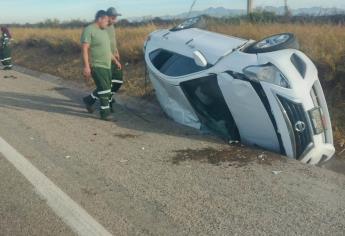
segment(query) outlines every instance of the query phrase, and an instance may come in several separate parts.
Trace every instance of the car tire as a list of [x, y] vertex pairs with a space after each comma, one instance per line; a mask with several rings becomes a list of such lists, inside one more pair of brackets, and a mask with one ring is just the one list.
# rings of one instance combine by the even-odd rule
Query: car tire
[[[281, 34], [277, 34], [263, 39], [251, 45], [244, 50], [244, 52], [254, 54], [271, 52], [286, 49], [295, 49], [299, 50], [299, 43], [297, 39], [294, 34], [290, 33], [283, 33]], [[271, 39], [271, 41], [275, 40], [279, 40], [280, 38], [281, 42], [270, 42]], [[272, 43], [272, 45], [270, 46], [266, 44]]]

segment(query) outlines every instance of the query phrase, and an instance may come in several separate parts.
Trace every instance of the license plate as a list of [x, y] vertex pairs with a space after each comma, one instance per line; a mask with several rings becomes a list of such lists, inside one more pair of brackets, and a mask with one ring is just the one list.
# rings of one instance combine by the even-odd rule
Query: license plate
[[316, 135], [324, 132], [324, 128], [322, 116], [321, 108], [318, 107], [318, 108], [313, 109], [309, 111], [310, 119], [311, 119], [314, 132]]

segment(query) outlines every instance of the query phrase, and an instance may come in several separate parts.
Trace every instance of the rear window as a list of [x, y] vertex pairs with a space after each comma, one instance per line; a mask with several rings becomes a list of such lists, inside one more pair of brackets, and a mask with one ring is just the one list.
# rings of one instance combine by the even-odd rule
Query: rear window
[[165, 75], [173, 77], [177, 77], [186, 75], [202, 71], [208, 69], [213, 65], [209, 65], [205, 67], [201, 67], [196, 64], [193, 58], [187, 57], [186, 56], [161, 49], [157, 49], [159, 50], [153, 51], [150, 55], [150, 59], [155, 68]]

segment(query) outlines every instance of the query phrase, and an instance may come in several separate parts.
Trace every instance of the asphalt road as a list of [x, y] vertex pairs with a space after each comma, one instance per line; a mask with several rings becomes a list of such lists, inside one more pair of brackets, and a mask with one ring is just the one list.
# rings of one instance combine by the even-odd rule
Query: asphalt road
[[[260, 151], [225, 145], [219, 139], [200, 135], [197, 131], [180, 126], [163, 117], [140, 112], [134, 112], [123, 107], [117, 106], [113, 122], [105, 122], [98, 119], [97, 114], [87, 114], [79, 100], [86, 92], [63, 83], [57, 84], [14, 72], [0, 71], [0, 137], [20, 153], [23, 159], [9, 152], [3, 143], [0, 147], [0, 235], [66, 235], [83, 234], [81, 227], [94, 227], [92, 222], [96, 222], [108, 232], [114, 235], [345, 235], [345, 176], [326, 169], [306, 165]], [[57, 189], [66, 196], [53, 200]], [[74, 213], [81, 215], [80, 222], [73, 221]], [[222, 158], [209, 158], [215, 155]], [[18, 166], [12, 164], [18, 160]]]

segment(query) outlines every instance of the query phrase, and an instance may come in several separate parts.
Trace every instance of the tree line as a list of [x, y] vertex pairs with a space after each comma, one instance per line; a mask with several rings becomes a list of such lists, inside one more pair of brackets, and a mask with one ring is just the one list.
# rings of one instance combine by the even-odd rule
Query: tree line
[[[338, 24], [345, 25], [345, 14], [327, 15], [300, 15], [296, 16], [288, 15], [277, 15], [276, 13], [267, 11], [262, 11], [258, 12], [254, 12], [248, 15], [237, 16], [233, 16], [218, 18], [207, 16], [203, 16], [206, 20], [210, 20], [223, 23], [236, 24], [245, 21], [245, 22], [260, 23], [317, 23]], [[46, 28], [80, 28], [85, 26], [91, 23], [91, 22], [85, 20], [75, 19], [67, 21], [61, 21], [57, 19], [47, 19], [44, 21], [36, 23], [14, 24], [7, 24], [7, 26], [12, 27]], [[118, 22], [117, 26], [132, 27], [136, 27], [145, 25], [149, 24], [162, 25], [175, 25], [184, 20], [182, 19], [164, 19], [159, 17], [149, 18], [144, 18], [140, 21], [130, 21], [126, 19], [122, 19]]]

